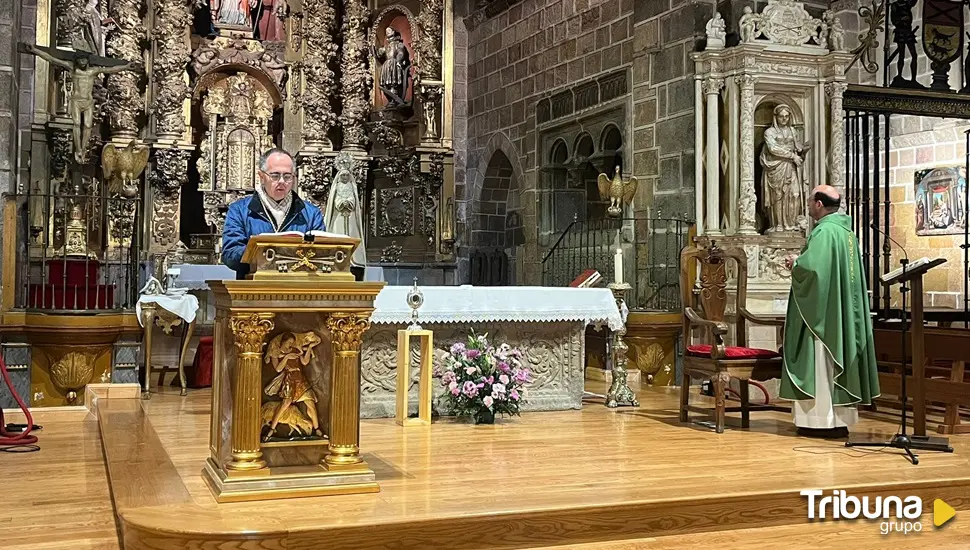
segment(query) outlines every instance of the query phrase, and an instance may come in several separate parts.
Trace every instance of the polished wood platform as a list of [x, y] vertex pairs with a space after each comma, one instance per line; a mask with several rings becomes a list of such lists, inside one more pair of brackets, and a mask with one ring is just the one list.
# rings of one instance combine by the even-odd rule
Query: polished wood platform
[[[580, 411], [530, 414], [492, 426], [475, 426], [446, 419], [427, 427], [402, 429], [391, 419], [365, 421], [362, 426], [362, 448], [378, 477], [381, 493], [216, 505], [199, 474], [207, 454], [208, 394], [200, 391], [184, 399], [165, 393], [147, 402], [120, 399], [101, 402], [99, 413], [115, 504], [128, 548], [232, 547], [265, 548], [519, 548], [560, 544], [577, 544], [806, 523], [806, 499], [798, 494], [803, 489], [843, 489], [855, 495], [918, 495], [930, 504], [935, 497], [961, 508], [970, 508], [970, 440], [955, 439], [957, 454], [924, 453], [917, 468], [892, 452], [845, 449], [841, 443], [797, 438], [786, 415], [778, 413], [755, 414], [750, 431], [732, 430], [718, 436], [706, 429], [681, 426], [676, 419], [676, 396], [671, 390], [641, 391], [641, 408], [612, 410], [592, 403]], [[881, 439], [891, 434], [894, 426], [867, 419], [855, 431]]]
[[[683, 427], [676, 420], [676, 395], [662, 391], [640, 391], [641, 409], [610, 410], [593, 402], [580, 411], [529, 414], [488, 427], [443, 420], [430, 426], [402, 429], [391, 419], [363, 422], [362, 445], [379, 478], [381, 493], [216, 505], [203, 483], [200, 470], [207, 453], [208, 394], [199, 390], [182, 399], [176, 392], [157, 394], [147, 403], [137, 400], [99, 400], [105, 460], [101, 460], [98, 425], [90, 414], [62, 422], [42, 417], [41, 453], [0, 456], [13, 484], [11, 490], [24, 504], [0, 512], [0, 536], [5, 548], [118, 548], [105, 481], [107, 469], [127, 548], [525, 548], [650, 550], [694, 547], [741, 548], [760, 543], [767, 548], [885, 548], [888, 540], [893, 548], [963, 548], [970, 535], [970, 523], [962, 512], [944, 529], [932, 528], [931, 499], [940, 497], [962, 510], [970, 508], [970, 438], [954, 436], [955, 455], [924, 453], [915, 468], [894, 452], [849, 450], [837, 443], [796, 438], [784, 413], [753, 414], [751, 430], [730, 430], [719, 436], [701, 428]], [[840, 488], [858, 496], [876, 494], [919, 495], [927, 502], [923, 533], [881, 536], [877, 522], [806, 522], [806, 500], [797, 493], [804, 489]], [[866, 419], [855, 430], [881, 439], [893, 431], [892, 424]]]

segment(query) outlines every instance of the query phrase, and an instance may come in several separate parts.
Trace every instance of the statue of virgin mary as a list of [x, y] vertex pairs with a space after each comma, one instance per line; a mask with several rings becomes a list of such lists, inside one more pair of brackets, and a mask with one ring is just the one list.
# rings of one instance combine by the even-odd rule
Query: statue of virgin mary
[[324, 215], [325, 225], [328, 232], [346, 235], [353, 238], [360, 239], [361, 243], [355, 250], [351, 259], [351, 266], [363, 269], [366, 264], [366, 257], [365, 236], [362, 217], [362, 204], [359, 198], [357, 183], [354, 179], [351, 169], [354, 161], [352, 156], [342, 151], [337, 156], [334, 162], [337, 171], [330, 189]]

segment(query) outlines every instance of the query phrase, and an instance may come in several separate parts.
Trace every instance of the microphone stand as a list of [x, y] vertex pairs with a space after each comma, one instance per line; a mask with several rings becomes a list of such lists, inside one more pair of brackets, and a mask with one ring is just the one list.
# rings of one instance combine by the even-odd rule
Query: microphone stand
[[882, 233], [903, 252], [904, 258], [899, 261], [903, 271], [899, 278], [901, 282], [900, 290], [901, 294], [901, 390], [900, 432], [887, 442], [857, 442], [849, 441], [845, 442], [845, 447], [880, 447], [895, 448], [904, 450], [909, 461], [914, 465], [919, 465], [918, 455], [913, 453], [913, 449], [944, 452], [954, 452], [945, 439], [913, 436], [912, 439], [907, 433], [907, 405], [908, 401], [907, 386], [907, 363], [906, 344], [908, 320], [907, 315], [907, 294], [910, 290], [907, 284], [907, 277], [908, 255], [903, 247], [887, 234], [872, 225], [873, 229]]

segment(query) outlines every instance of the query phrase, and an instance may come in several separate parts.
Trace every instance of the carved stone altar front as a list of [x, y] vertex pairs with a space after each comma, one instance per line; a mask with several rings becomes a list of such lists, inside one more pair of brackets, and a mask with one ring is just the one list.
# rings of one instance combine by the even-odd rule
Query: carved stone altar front
[[[478, 333], [487, 333], [491, 342], [497, 345], [504, 342], [523, 351], [523, 366], [531, 370], [534, 382], [527, 386], [528, 395], [521, 411], [540, 411], [580, 409], [583, 394], [585, 357], [584, 323], [578, 322], [541, 323], [517, 322], [507, 323], [427, 324], [426, 328], [434, 331], [433, 410], [441, 414], [450, 414], [439, 405], [439, 399], [445, 389], [440, 383], [440, 373], [451, 346], [457, 342], [465, 343], [472, 328]], [[406, 325], [379, 324], [373, 326], [364, 337], [361, 370], [361, 417], [366, 418], [394, 417], [395, 413], [397, 331]], [[419, 369], [415, 366], [410, 374], [411, 382], [409, 400], [413, 414], [417, 411]], [[411, 351], [413, 365], [418, 365], [418, 350], [415, 346]]]

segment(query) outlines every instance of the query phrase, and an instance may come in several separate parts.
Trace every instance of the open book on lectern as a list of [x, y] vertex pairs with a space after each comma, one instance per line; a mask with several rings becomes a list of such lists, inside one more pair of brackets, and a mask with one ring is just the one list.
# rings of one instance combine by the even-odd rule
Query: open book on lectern
[[[906, 273], [916, 272], [922, 268], [928, 269], [946, 262], [944, 258], [929, 259], [928, 257], [923, 257], [912, 262], [905, 266]], [[889, 283], [893, 282], [903, 274], [904, 268], [900, 267], [879, 277], [883, 283]]]
[[297, 237], [303, 238], [307, 242], [312, 242], [315, 237], [321, 237], [335, 239], [347, 239], [346, 235], [317, 230], [312, 230], [305, 233], [296, 231], [292, 231], [272, 233], [265, 233], [260, 235], [265, 236], [274, 236]]

